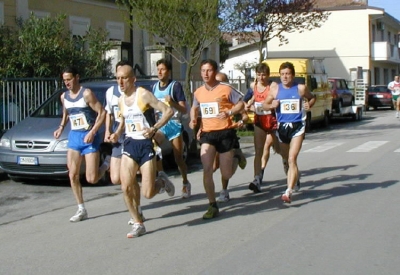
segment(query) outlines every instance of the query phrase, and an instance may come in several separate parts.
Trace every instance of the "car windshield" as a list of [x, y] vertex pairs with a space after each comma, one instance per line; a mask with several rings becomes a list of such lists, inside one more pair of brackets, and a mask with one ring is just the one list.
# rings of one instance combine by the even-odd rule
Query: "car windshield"
[[[67, 90], [64, 88], [56, 92], [47, 100], [32, 113], [31, 117], [47, 117], [51, 118], [58, 117], [62, 117], [62, 113], [63, 111], [62, 107], [61, 98], [62, 93]], [[106, 101], [106, 92], [108, 88], [117, 84], [114, 81], [110, 82], [99, 82], [83, 83], [82, 86], [91, 89], [94, 93], [99, 102], [105, 107]], [[151, 91], [153, 84], [157, 82], [156, 80], [137, 80], [135, 84], [138, 87], [142, 87], [146, 89]]]
[[[58, 91], [54, 94], [37, 109], [33, 112], [32, 117], [47, 117], [51, 118], [58, 117], [62, 117], [63, 109], [61, 101], [61, 96], [65, 89], [63, 89]], [[96, 97], [100, 103], [104, 106], [105, 104], [105, 98], [106, 90], [112, 85], [111, 82], [109, 86], [95, 86], [93, 87], [89, 86], [85, 86], [93, 91]]]
[[369, 87], [368, 90], [370, 92], [380, 92], [391, 93], [391, 91], [386, 88], [388, 87], [384, 86], [377, 86], [373, 87]]

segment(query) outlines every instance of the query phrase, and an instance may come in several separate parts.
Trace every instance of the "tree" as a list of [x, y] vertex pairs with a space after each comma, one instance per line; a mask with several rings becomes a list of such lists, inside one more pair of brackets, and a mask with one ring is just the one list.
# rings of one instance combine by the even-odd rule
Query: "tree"
[[229, 33], [243, 42], [254, 43], [258, 46], [259, 56], [259, 62], [263, 62], [263, 49], [269, 41], [276, 37], [280, 40], [280, 45], [289, 43], [288, 39], [283, 34], [290, 33], [295, 31], [302, 32], [320, 27], [328, 18], [331, 13], [315, 8], [316, 0], [221, 0], [221, 6], [224, 11], [226, 21], [223, 30]]
[[0, 57], [2, 61], [2, 65], [0, 69], [0, 77], [52, 77], [59, 76], [62, 69], [69, 64], [78, 67], [81, 75], [87, 77], [99, 76], [107, 66], [109, 61], [103, 59], [105, 52], [112, 49], [113, 45], [107, 41], [107, 33], [99, 28], [99, 30], [89, 29], [85, 37], [74, 38], [69, 31], [65, 29], [65, 23], [66, 15], [58, 15], [55, 17], [38, 18], [32, 14], [26, 21], [18, 20], [16, 29], [4, 27], [0, 30]]
[[116, 2], [124, 8], [129, 9], [131, 17], [128, 20], [132, 27], [136, 26], [146, 31], [153, 37], [155, 41], [163, 41], [155, 45], [168, 53], [175, 59], [182, 64], [187, 64], [185, 75], [185, 93], [188, 100], [191, 104], [192, 97], [190, 90], [190, 84], [192, 68], [196, 65], [202, 55], [204, 49], [213, 43], [219, 41], [220, 36], [218, 12], [218, 0], [204, 0], [198, 1], [176, 0], [117, 0]]

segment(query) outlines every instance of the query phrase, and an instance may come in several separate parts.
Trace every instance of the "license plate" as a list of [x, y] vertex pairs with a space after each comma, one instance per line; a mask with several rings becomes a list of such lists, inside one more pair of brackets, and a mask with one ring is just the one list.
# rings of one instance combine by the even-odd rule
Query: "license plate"
[[37, 157], [28, 157], [18, 156], [17, 159], [17, 163], [21, 165], [38, 165], [38, 161]]
[[375, 95], [375, 98], [383, 98], [383, 95]]

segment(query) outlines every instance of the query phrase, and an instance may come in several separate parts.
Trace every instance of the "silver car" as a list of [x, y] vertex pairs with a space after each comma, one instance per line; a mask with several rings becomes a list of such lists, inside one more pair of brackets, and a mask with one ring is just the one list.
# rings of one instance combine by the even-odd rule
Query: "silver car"
[[[0, 169], [7, 173], [11, 179], [18, 181], [29, 179], [59, 179], [64, 180], [68, 178], [67, 157], [67, 139], [70, 126], [68, 123], [61, 137], [57, 140], [53, 137], [53, 133], [57, 128], [60, 122], [62, 115], [62, 104], [59, 96], [66, 90], [60, 90], [55, 93], [34, 112], [31, 116], [26, 118], [3, 134], [0, 143]], [[105, 105], [105, 95], [108, 88], [117, 83], [110, 81], [102, 81], [100, 82], [87, 82], [82, 85], [92, 90], [95, 94], [98, 100]], [[194, 137], [193, 131], [188, 126], [188, 119], [185, 115], [183, 135], [185, 143], [184, 154], [185, 160], [188, 155], [190, 145], [193, 141]], [[164, 142], [161, 147], [163, 156], [168, 156], [172, 154], [172, 148], [170, 142]], [[136, 85], [151, 90], [151, 86], [156, 82], [153, 80], [137, 80]], [[111, 144], [107, 143], [103, 143], [100, 148], [102, 158], [111, 151]], [[104, 136], [104, 127], [99, 133]], [[82, 175], [85, 169], [81, 169]]]

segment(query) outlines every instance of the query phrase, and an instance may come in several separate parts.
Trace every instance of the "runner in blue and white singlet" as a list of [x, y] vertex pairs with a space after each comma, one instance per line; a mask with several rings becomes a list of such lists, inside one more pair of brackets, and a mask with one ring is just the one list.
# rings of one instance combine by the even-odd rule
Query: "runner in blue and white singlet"
[[96, 132], [93, 142], [89, 143], [84, 143], [84, 138], [91, 129], [95, 122], [97, 117], [97, 113], [87, 104], [83, 96], [85, 88], [81, 87], [75, 99], [70, 96], [71, 91], [67, 90], [64, 95], [64, 107], [66, 108], [71, 126], [71, 130], [68, 136], [68, 148], [78, 151], [80, 151], [82, 155], [98, 151], [101, 141], [100, 136]]
[[271, 110], [275, 109], [279, 126], [278, 125], [277, 135], [279, 139], [279, 148], [282, 158], [287, 164], [287, 188], [281, 199], [286, 203], [291, 203], [292, 193], [297, 183], [297, 189], [301, 188], [299, 180], [300, 175], [297, 164], [297, 158], [302, 146], [305, 134], [305, 112], [313, 106], [316, 100], [315, 96], [309, 92], [307, 85], [294, 83], [295, 75], [295, 69], [293, 64], [289, 62], [285, 62], [280, 65], [279, 71], [281, 84], [271, 86], [270, 92], [263, 104], [264, 110]]
[[80, 169], [84, 157], [85, 164], [85, 171], [86, 181], [93, 184], [98, 182], [109, 168], [109, 156], [106, 157], [102, 165], [99, 167], [100, 158], [99, 149], [102, 140], [98, 133], [104, 121], [105, 115], [105, 110], [94, 94], [91, 90], [81, 86], [79, 82], [79, 75], [76, 68], [72, 67], [68, 67], [63, 70], [62, 77], [67, 90], [61, 96], [61, 101], [63, 105], [63, 114], [59, 128], [54, 133], [54, 138], [58, 140], [61, 136], [66, 125], [69, 120], [71, 129], [68, 135], [68, 142], [67, 163], [71, 187], [78, 206], [78, 211], [70, 219], [71, 222], [77, 222], [89, 218], [84, 204], [83, 195], [80, 179]]

